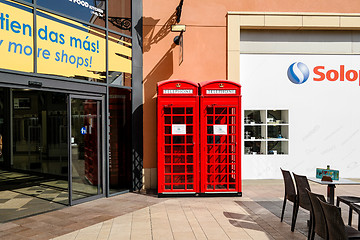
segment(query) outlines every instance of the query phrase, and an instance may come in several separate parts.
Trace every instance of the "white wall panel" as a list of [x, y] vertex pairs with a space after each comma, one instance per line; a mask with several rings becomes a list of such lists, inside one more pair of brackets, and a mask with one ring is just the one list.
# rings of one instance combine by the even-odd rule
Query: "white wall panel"
[[[279, 167], [301, 174], [309, 176], [315, 176], [315, 168], [329, 165], [334, 169], [340, 170], [340, 177], [359, 177], [360, 165], [360, 92], [360, 55], [338, 55], [262, 54], [240, 54], [240, 83], [242, 87], [242, 102], [243, 110], [285, 109], [289, 109], [289, 155], [242, 155], [242, 173], [244, 179], [282, 178]], [[345, 71], [355, 70], [359, 76], [355, 81], [330, 81], [326, 80], [320, 81], [314, 81], [318, 76], [314, 74], [314, 67], [319, 66], [324, 66], [326, 70], [336, 70], [340, 73], [340, 65], [344, 65]], [[287, 77], [288, 67], [295, 62], [302, 62], [307, 65], [310, 71], [310, 78], [304, 84], [294, 84]]]

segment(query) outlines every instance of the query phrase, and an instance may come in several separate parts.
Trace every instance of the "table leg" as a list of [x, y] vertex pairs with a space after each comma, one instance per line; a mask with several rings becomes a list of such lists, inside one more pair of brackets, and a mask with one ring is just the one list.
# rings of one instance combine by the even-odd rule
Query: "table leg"
[[334, 205], [334, 201], [335, 189], [335, 184], [328, 184], [327, 193], [327, 200], [330, 204]]

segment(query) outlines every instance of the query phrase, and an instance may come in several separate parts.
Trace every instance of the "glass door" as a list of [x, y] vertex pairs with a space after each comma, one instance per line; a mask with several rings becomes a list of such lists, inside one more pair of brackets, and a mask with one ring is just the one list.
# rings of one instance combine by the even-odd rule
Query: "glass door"
[[102, 108], [102, 98], [93, 98], [71, 95], [69, 103], [70, 121], [70, 149], [69, 186], [69, 195], [70, 205], [89, 200], [89, 198], [96, 198], [103, 195], [103, 169], [102, 136], [101, 132], [103, 119]]

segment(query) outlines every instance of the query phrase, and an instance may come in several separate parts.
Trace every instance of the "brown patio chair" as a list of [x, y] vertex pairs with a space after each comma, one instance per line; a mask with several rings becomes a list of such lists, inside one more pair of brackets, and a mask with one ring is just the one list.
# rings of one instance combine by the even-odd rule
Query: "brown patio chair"
[[283, 219], [286, 203], [287, 201], [288, 200], [294, 204], [293, 209], [293, 214], [292, 218], [294, 216], [294, 212], [296, 199], [296, 195], [295, 188], [293, 180], [289, 171], [285, 170], [284, 170], [280, 168], [282, 172], [285, 188], [285, 192], [282, 210], [281, 217], [281, 221], [282, 223]]
[[298, 213], [299, 207], [301, 207], [306, 210], [311, 211], [311, 206], [309, 198], [306, 190], [307, 188], [310, 192], [311, 191], [309, 183], [306, 176], [296, 175], [298, 174], [293, 173], [294, 178], [295, 180], [297, 191], [297, 195], [295, 207], [292, 221], [291, 230], [292, 231], [294, 231], [296, 222], [297, 215]]
[[345, 226], [345, 225], [341, 216], [341, 209], [338, 207], [320, 200], [319, 201], [323, 210], [324, 215], [327, 228], [327, 238], [325, 239], [332, 240], [339, 240], [356, 239], [360, 239], [360, 231], [359, 231], [355, 229], [350, 226]]
[[324, 202], [326, 202], [325, 198], [323, 195], [314, 193], [306, 189], [307, 192], [310, 200], [311, 206], [311, 225], [309, 229], [309, 233], [308, 238], [309, 239], [313, 240], [315, 236], [315, 233], [321, 237], [322, 238], [326, 239], [326, 232], [327, 234], [326, 224], [324, 216], [323, 211], [320, 204], [319, 199]]
[[348, 225], [351, 226], [352, 220], [352, 209], [350, 207], [350, 203], [360, 203], [360, 197], [352, 196], [337, 196], [336, 206], [339, 207], [340, 203], [341, 202], [342, 202], [348, 206], [349, 206], [349, 210]]

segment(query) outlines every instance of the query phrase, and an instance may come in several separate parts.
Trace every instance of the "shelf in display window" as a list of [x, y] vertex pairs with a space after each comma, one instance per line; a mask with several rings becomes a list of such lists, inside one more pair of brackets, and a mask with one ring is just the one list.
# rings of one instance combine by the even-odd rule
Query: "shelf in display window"
[[[244, 129], [244, 154], [247, 155], [289, 155], [289, 130], [290, 126], [289, 121], [289, 110], [285, 109], [263, 109], [261, 110], [245, 110], [244, 113], [243, 125]], [[249, 136], [261, 136], [264, 138], [257, 138], [253, 139], [249, 138], [245, 138]], [[278, 135], [283, 137], [279, 138], [277, 137]], [[253, 151], [259, 153], [253, 154]]]

